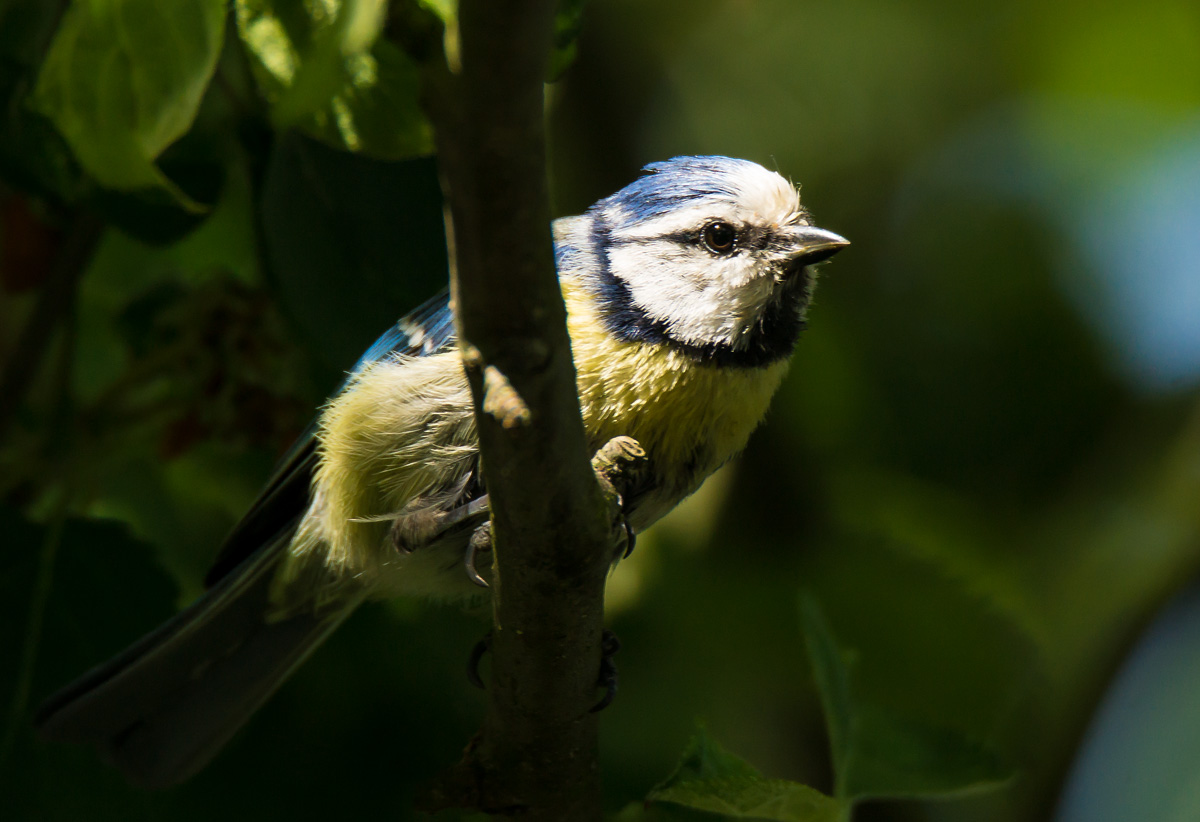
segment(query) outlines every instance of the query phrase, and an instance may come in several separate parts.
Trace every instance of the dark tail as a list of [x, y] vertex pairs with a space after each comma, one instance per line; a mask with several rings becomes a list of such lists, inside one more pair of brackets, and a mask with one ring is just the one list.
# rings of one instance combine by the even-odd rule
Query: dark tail
[[45, 739], [92, 744], [136, 785], [158, 788], [175, 785], [201, 769], [331, 631], [353, 610], [357, 600], [317, 613], [309, 612], [269, 621], [271, 580], [292, 534], [288, 533], [258, 550], [181, 613], [112, 660], [94, 669], [50, 698], [41, 708], [34, 723]]

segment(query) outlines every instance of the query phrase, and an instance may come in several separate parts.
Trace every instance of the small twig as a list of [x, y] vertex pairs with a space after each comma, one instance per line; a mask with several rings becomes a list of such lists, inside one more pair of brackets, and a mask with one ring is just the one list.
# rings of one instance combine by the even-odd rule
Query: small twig
[[64, 488], [56, 501], [42, 541], [37, 573], [30, 599], [16, 681], [9, 706], [7, 727], [0, 745], [0, 769], [6, 768], [19, 732], [24, 730], [28, 721], [25, 714], [33, 681], [47, 605], [51, 592], [54, 570], [71, 501], [69, 490]]
[[[19, 729], [24, 728], [24, 720], [37, 664], [47, 606], [50, 598], [55, 568], [63, 535], [73, 500], [75, 469], [68, 464], [59, 493], [52, 503], [39, 558], [37, 574], [31, 594], [16, 682], [9, 707], [9, 723], [0, 744], [0, 771], [5, 767], [13, 751]], [[71, 411], [70, 385], [75, 353], [76, 323], [71, 315], [61, 346], [54, 376], [55, 399], [52, 424], [63, 431], [70, 431], [69, 418]], [[63, 314], [73, 314], [74, 300], [68, 301]], [[56, 443], [61, 448], [70, 448], [69, 441]]]

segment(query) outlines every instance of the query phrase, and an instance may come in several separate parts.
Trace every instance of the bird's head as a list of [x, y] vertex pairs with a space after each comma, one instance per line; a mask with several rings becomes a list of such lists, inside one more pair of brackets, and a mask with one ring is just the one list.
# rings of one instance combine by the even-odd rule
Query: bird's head
[[595, 288], [609, 331], [624, 339], [672, 345], [718, 364], [755, 367], [789, 356], [794, 346], [813, 287], [813, 265], [828, 258], [849, 243], [837, 234], [812, 226], [795, 188], [782, 177], [753, 162], [717, 156], [680, 157], [646, 166], [644, 177], [597, 203], [587, 212], [589, 239], [598, 267]]

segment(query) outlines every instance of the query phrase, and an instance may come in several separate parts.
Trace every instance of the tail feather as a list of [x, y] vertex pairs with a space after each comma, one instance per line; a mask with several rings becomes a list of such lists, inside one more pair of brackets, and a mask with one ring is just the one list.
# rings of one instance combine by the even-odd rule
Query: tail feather
[[201, 769], [314, 649], [359, 604], [357, 600], [269, 621], [271, 582], [291, 536], [290, 529], [252, 555], [184, 611], [116, 657], [51, 697], [41, 708], [35, 722], [41, 735], [50, 740], [92, 744], [135, 784], [156, 789], [177, 784]]

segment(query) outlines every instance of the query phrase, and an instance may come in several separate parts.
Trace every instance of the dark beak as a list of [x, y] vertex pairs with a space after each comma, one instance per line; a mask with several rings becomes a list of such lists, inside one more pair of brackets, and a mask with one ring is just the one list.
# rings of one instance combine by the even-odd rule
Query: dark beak
[[810, 226], [793, 226], [788, 230], [795, 249], [792, 259], [794, 264], [806, 266], [824, 261], [849, 245], [849, 241], [834, 232]]

